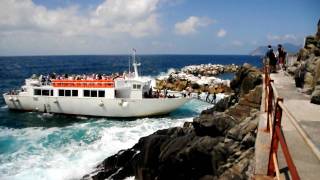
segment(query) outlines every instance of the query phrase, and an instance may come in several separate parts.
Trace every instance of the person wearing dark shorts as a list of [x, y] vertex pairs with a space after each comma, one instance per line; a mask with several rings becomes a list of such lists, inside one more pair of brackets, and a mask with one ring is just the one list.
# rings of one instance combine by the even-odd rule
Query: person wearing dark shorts
[[268, 45], [268, 50], [266, 54], [266, 57], [269, 59], [270, 73], [274, 73], [278, 72], [276, 70], [277, 61], [276, 57], [274, 53], [271, 45]]

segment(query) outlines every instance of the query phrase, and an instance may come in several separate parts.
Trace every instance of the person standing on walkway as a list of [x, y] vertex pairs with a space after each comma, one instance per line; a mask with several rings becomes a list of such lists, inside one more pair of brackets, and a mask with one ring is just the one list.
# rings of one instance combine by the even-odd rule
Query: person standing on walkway
[[282, 45], [280, 43], [278, 46], [278, 60], [280, 68], [285, 70], [286, 58], [287, 53], [285, 51]]
[[265, 56], [269, 59], [270, 73], [273, 73], [277, 72], [276, 69], [277, 61], [276, 57], [274, 53], [271, 45], [268, 45], [268, 50]]

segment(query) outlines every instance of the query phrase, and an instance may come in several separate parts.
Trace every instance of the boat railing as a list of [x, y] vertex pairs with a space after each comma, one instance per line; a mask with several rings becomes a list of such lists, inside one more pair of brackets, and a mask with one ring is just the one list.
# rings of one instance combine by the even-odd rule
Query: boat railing
[[52, 80], [52, 86], [55, 87], [69, 87], [86, 88], [114, 88], [114, 81], [112, 80]]

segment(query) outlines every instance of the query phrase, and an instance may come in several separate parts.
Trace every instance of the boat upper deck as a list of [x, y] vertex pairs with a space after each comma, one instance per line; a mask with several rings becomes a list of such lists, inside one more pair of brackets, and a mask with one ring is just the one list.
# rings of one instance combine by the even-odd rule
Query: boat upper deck
[[64, 80], [66, 79], [62, 80], [54, 79], [56, 80], [52, 80], [52, 86], [55, 87], [68, 87], [85, 88], [114, 88], [115, 85], [114, 80], [110, 79], [106, 80]]

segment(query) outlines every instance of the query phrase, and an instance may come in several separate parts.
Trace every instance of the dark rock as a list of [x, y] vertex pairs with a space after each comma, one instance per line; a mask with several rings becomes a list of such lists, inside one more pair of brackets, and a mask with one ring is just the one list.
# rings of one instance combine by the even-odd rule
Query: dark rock
[[210, 115], [202, 115], [199, 117], [194, 119], [193, 124], [195, 131], [198, 136], [210, 136], [214, 137], [219, 136], [224, 136], [227, 131], [233, 127], [236, 123], [235, 119], [234, 118], [223, 113], [215, 113], [215, 115], [214, 116]]
[[215, 180], [216, 178], [214, 176], [210, 175], [205, 175], [201, 177], [200, 176], [199, 180]]
[[317, 25], [317, 29], [316, 38], [318, 40], [320, 40], [320, 18]]
[[200, 87], [200, 85], [196, 83], [192, 83], [191, 86], [192, 89], [199, 89]]
[[250, 65], [245, 63], [239, 70], [236, 74], [236, 78], [231, 81], [230, 86], [236, 93], [240, 93], [242, 95], [247, 93], [256, 86], [262, 84], [262, 74], [258, 69], [254, 68]]
[[315, 70], [314, 83], [315, 87], [313, 92], [311, 96], [311, 103], [318, 104], [320, 104], [320, 61], [317, 61], [317, 62]]
[[215, 139], [207, 136], [194, 138], [192, 138], [188, 137], [180, 137], [172, 141], [168, 144], [164, 145], [165, 146], [162, 152], [159, 157], [160, 162], [159, 169], [159, 179], [196, 179], [200, 178], [204, 174], [214, 174], [215, 166], [212, 165], [212, 161], [215, 163], [212, 159], [217, 160], [215, 159], [221, 160], [225, 159], [225, 151], [218, 149], [222, 147], [217, 146], [219, 139]]
[[[233, 88], [239, 91], [217, 104], [216, 107], [202, 112], [200, 116], [194, 119], [193, 122], [186, 122], [183, 127], [179, 127], [160, 130], [146, 137], [140, 138], [139, 142], [129, 149], [120, 151], [116, 154], [105, 159], [97, 168], [94, 172], [89, 175], [84, 176], [83, 179], [123, 179], [129, 176], [135, 176], [136, 179], [147, 180], [151, 180], [155, 179], [160, 180], [173, 179], [182, 180], [201, 179], [205, 180], [216, 179], [248, 179], [248, 167], [252, 158], [253, 160], [255, 135], [257, 126], [256, 113], [261, 101], [261, 86], [254, 87], [261, 82], [260, 72], [248, 65], [246, 65], [237, 72], [237, 77], [233, 84]], [[173, 78], [172, 83], [176, 82]]]
[[249, 132], [251, 133], [246, 134], [242, 141], [241, 140], [241, 144], [245, 146], [246, 147], [253, 147], [255, 143], [255, 136], [253, 132]]
[[318, 42], [315, 36], [307, 36], [305, 39], [305, 48], [309, 46], [307, 45], [311, 45], [318, 46]]
[[320, 85], [316, 86], [316, 87], [311, 96], [311, 103], [320, 105]]
[[218, 179], [223, 180], [241, 180], [248, 179], [248, 175], [245, 173], [248, 171], [250, 164], [250, 160], [253, 158], [254, 154], [254, 150], [255, 149], [251, 148], [240, 154], [242, 154], [238, 159], [238, 161], [233, 164], [233, 166], [225, 171], [224, 172]]

